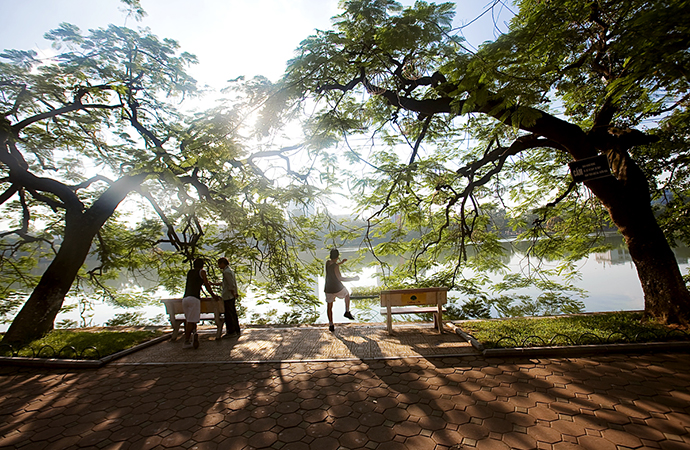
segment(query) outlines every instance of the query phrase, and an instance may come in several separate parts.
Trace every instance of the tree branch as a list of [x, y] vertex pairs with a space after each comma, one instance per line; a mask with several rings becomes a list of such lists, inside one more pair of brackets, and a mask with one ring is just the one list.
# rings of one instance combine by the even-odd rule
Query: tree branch
[[163, 210], [149, 192], [144, 190], [140, 187], [135, 190], [143, 197], [148, 200], [156, 213], [167, 227], [166, 233], [169, 239], [169, 240], [162, 242], [168, 242], [174, 246], [178, 251], [182, 251], [182, 244], [175, 231], [175, 227], [171, 220], [167, 216]]
[[117, 207], [126, 197], [131, 192], [136, 191], [148, 175], [146, 172], [133, 175], [127, 175], [123, 176], [111, 184], [88, 209], [87, 214], [93, 223], [97, 230], [104, 224], [107, 219], [111, 217]]
[[2, 115], [5, 117], [15, 115], [19, 110], [20, 105], [27, 96], [27, 92], [26, 84], [20, 84], [20, 85], [13, 83], [0, 83], [0, 85], [19, 86], [21, 87], [21, 90], [17, 96], [13, 105], [12, 109]]
[[[596, 155], [596, 150], [588, 141], [587, 136], [580, 127], [540, 110], [530, 107], [506, 106], [502, 99], [490, 94], [489, 99], [482, 103], [474, 105], [470, 112], [482, 113], [494, 118], [508, 125], [513, 127], [512, 118], [519, 108], [523, 111], [530, 112], [538, 118], [532, 122], [518, 124], [521, 129], [530, 133], [542, 136], [560, 144], [557, 148], [568, 152], [574, 159], [579, 160]], [[361, 81], [369, 92], [374, 92], [385, 99], [392, 106], [427, 115], [440, 114], [456, 114], [463, 110], [466, 100], [459, 100], [448, 97], [443, 97], [420, 99], [402, 95], [398, 92], [373, 85], [361, 74], [346, 85], [334, 84], [321, 86], [320, 91], [329, 89], [351, 90]]]
[[[32, 196], [35, 199], [46, 204], [55, 212], [59, 209], [68, 209], [65, 203], [55, 200], [38, 192], [34, 189], [26, 188], [26, 189]], [[78, 203], [83, 207], [81, 202]]]
[[296, 144], [296, 145], [280, 148], [282, 149], [274, 150], [260, 151], [249, 156], [246, 161], [255, 171], [265, 178], [264, 174], [254, 162], [255, 159], [262, 158], [279, 157], [285, 161], [286, 165], [286, 172], [296, 178], [306, 182], [308, 175], [303, 175], [292, 170], [289, 157], [285, 156], [284, 153], [302, 148], [304, 144]]
[[18, 186], [12, 184], [7, 190], [0, 195], [0, 205], [4, 204], [7, 201], [18, 191]]
[[153, 144], [153, 147], [162, 148], [163, 147], [163, 143], [153, 132], [149, 130], [140, 123], [138, 119], [138, 112], [139, 104], [137, 100], [130, 95], [130, 98], [126, 101], [130, 109], [127, 113], [127, 119], [130, 123], [142, 136], [146, 140]]
[[430, 115], [426, 117], [426, 118], [421, 131], [413, 147], [413, 151], [410, 160], [408, 164], [409, 165], [413, 164], [414, 161], [418, 152], [419, 147], [424, 137], [425, 137], [433, 117], [434, 116]]
[[548, 203], [543, 207], [544, 213], [542, 217], [534, 220], [533, 224], [538, 227], [546, 221], [546, 216], [548, 212], [548, 209], [553, 208], [559, 203], [565, 199], [576, 186], [577, 182], [572, 178], [566, 190], [553, 201]]
[[63, 114], [79, 110], [96, 109], [114, 109], [121, 108], [123, 105], [88, 104], [84, 105], [80, 103], [73, 103], [73, 104], [39, 114], [26, 119], [12, 126], [13, 131], [16, 135], [25, 127], [39, 121], [49, 118], [56, 117]]
[[74, 191], [78, 191], [77, 190], [89, 187], [92, 184], [98, 181], [103, 181], [108, 184], [111, 185], [113, 184], [113, 181], [106, 177], [102, 175], [97, 175], [79, 184], [75, 185], [74, 185], [70, 188]]
[[364, 68], [360, 68], [360, 74], [345, 85], [340, 84], [336, 82], [331, 84], [321, 85], [323, 86], [317, 86], [316, 91], [317, 93], [321, 93], [325, 91], [335, 90], [339, 90], [345, 92], [352, 90], [355, 86], [361, 82], [367, 87], [367, 81], [366, 81]]
[[198, 175], [199, 169], [195, 168], [190, 176], [182, 176], [177, 179], [186, 184], [191, 184], [199, 193], [201, 197], [207, 200], [213, 200], [210, 189], [203, 183], [199, 180]]

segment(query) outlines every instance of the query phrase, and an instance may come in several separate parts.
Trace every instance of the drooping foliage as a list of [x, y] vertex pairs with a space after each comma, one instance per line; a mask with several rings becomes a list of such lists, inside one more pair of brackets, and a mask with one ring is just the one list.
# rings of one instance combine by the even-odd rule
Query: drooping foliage
[[[284, 114], [293, 113], [300, 98], [318, 103], [305, 128], [315, 141], [340, 140], [341, 156], [351, 163], [363, 163], [364, 175], [342, 171], [343, 176], [352, 176], [361, 211], [369, 220], [368, 237], [388, 237], [373, 249], [383, 263], [394, 256], [405, 255], [407, 263], [392, 281], [453, 286], [475, 298], [490, 279], [482, 275], [467, 280], [465, 268], [494, 271], [502, 269], [499, 221], [507, 217], [521, 239], [531, 243], [527, 256], [560, 258], [565, 262], [553, 272], [530, 270], [527, 278], [536, 287], [547, 275], [565, 275], [564, 284], [546, 294], [559, 297], [559, 289], [571, 287], [573, 261], [602, 248], [602, 231], [618, 229], [627, 243], [642, 283], [648, 315], [670, 322], [687, 322], [690, 298], [667, 241], [688, 240], [687, 127], [688, 83], [687, 66], [690, 9], [687, 1], [518, 1], [507, 32], [473, 52], [451, 28], [456, 4], [418, 2], [408, 9], [393, 1], [345, 1], [332, 29], [305, 38], [287, 69], [275, 107], [289, 105]], [[612, 175], [578, 184], [571, 177], [567, 164], [598, 156], [605, 155]]]
[[[34, 51], [7, 50], [0, 55], [0, 139], [0, 201], [5, 219], [0, 237], [0, 296], [5, 314], [23, 303], [4, 340], [23, 343], [50, 330], [66, 296], [81, 290], [88, 296], [102, 295], [116, 306], [137, 303], [133, 295], [109, 289], [106, 281], [119, 278], [135, 282], [151, 278], [151, 291], [161, 286], [174, 295], [184, 288], [184, 274], [196, 256], [208, 257], [212, 274], [217, 256], [227, 256], [243, 281], [258, 282], [267, 292], [283, 293], [289, 304], [313, 316], [318, 301], [307, 287], [313, 272], [297, 253], [313, 250], [312, 220], [289, 212], [308, 204], [318, 190], [310, 186], [310, 171], [290, 168], [288, 157], [300, 148], [277, 148], [260, 142], [247, 145], [244, 120], [256, 100], [236, 89], [233, 97], [204, 112], [186, 115], [184, 102], [200, 95], [196, 82], [187, 72], [188, 65], [197, 63], [193, 55], [180, 51], [176, 41], [156, 38], [148, 29], [138, 31], [115, 26], [84, 32], [67, 23], [45, 35], [58, 53], [54, 56], [40, 59]], [[129, 214], [115, 212], [127, 198]]]

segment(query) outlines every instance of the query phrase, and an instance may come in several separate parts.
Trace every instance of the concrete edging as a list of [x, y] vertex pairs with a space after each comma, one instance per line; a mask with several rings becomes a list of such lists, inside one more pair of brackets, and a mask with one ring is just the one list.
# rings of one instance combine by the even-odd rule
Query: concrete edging
[[685, 351], [690, 351], [690, 342], [650, 342], [646, 343], [629, 343], [597, 345], [584, 345], [552, 347], [530, 347], [508, 348], [484, 349], [481, 353], [487, 357], [521, 356], [525, 357], [550, 357], [554, 356], [561, 357], [576, 357], [588, 355], [607, 353], [609, 354], [624, 353], [666, 352]]
[[465, 332], [454, 324], [450, 324], [454, 329], [455, 333], [462, 337], [484, 356], [489, 357], [511, 357], [515, 356], [530, 357], [554, 357], [572, 357], [596, 354], [609, 353], [623, 353], [630, 352], [641, 353], [655, 351], [690, 351], [690, 341], [658, 342], [636, 343], [606, 344], [600, 344], [565, 346], [533, 347], [486, 348], [472, 336]]
[[71, 359], [49, 358], [8, 357], [0, 357], [0, 365], [7, 366], [12, 366], [42, 368], [59, 368], [82, 369], [96, 369], [105, 365], [114, 360], [168, 339], [171, 337], [172, 333], [166, 333], [166, 334], [132, 347], [96, 360], [81, 360]]

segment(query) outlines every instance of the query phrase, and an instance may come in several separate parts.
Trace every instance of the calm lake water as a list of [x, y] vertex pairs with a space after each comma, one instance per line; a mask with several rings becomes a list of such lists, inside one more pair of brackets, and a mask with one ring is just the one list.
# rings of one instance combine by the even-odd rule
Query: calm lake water
[[[630, 310], [639, 310], [644, 308], [642, 289], [636, 271], [629, 254], [622, 245], [608, 252], [593, 254], [577, 263], [582, 277], [574, 282], [575, 286], [584, 289], [588, 292], [588, 297], [582, 299], [586, 312]], [[148, 320], [164, 314], [163, 304], [148, 306], [140, 310], [114, 308], [110, 305], [99, 302], [83, 314], [87, 319], [87, 325], [96, 326], [102, 325], [117, 314], [139, 311], [143, 313]], [[378, 313], [379, 306], [378, 299], [353, 302], [352, 309], [358, 321], [380, 322], [384, 320]], [[250, 310], [243, 322], [247, 322], [252, 313], [264, 314], [274, 308], [281, 312], [287, 309], [284, 305], [278, 302], [257, 306], [255, 300], [249, 295], [243, 299], [243, 304]], [[358, 272], [360, 281], [345, 283], [348, 288], [372, 286], [377, 285], [376, 268], [366, 267]], [[675, 250], [676, 258], [683, 274], [687, 274], [689, 269], [690, 251], [686, 246]], [[518, 272], [525, 269], [524, 255], [514, 251], [505, 262], [511, 271]], [[315, 287], [315, 292], [324, 304], [317, 323], [327, 323], [325, 299], [323, 292], [323, 280], [321, 277]], [[343, 316], [345, 310], [343, 300], [337, 299], [334, 306], [334, 317], [336, 322], [349, 322]], [[79, 310], [58, 314], [57, 321], [67, 319], [77, 321], [81, 326], [83, 322]], [[341, 258], [354, 259], [357, 255], [355, 249], [341, 249]], [[449, 298], [456, 298], [458, 303], [462, 303], [464, 299], [450, 291]], [[0, 325], [0, 331], [5, 331], [9, 325]], [[159, 317], [159, 320], [166, 322], [166, 317]], [[348, 273], [346, 264], [342, 272]], [[556, 263], [544, 263], [554, 267]], [[162, 291], [161, 298], [168, 296]], [[534, 292], [524, 291], [529, 294]]]
[[[585, 305], [585, 312], [632, 310], [639, 310], [644, 309], [644, 302], [642, 288], [634, 265], [626, 247], [622, 246], [606, 252], [593, 254], [585, 259], [578, 261], [578, 267], [581, 274], [581, 279], [573, 281], [574, 285], [587, 291], [588, 297], [580, 299]], [[687, 274], [690, 267], [690, 248], [682, 247], [674, 250], [676, 259], [683, 274]], [[367, 268], [364, 274], [360, 273], [361, 281], [346, 283], [347, 287], [364, 286], [370, 286], [376, 284], [373, 277], [375, 269]], [[507, 265], [512, 272], [519, 272], [525, 269], [524, 255], [519, 253], [513, 253]], [[345, 310], [343, 300], [337, 299], [334, 308], [334, 317], [337, 321], [348, 321], [342, 317]], [[379, 303], [376, 299], [374, 315], [368, 311], [363, 311], [359, 314], [366, 316], [373, 316], [374, 321], [384, 321], [378, 313]], [[457, 303], [463, 303], [463, 298], [459, 294], [449, 291], [449, 300], [454, 297]], [[327, 323], [325, 308], [318, 323]], [[519, 293], [533, 294], [536, 298], [539, 292], [526, 290]], [[554, 267], [558, 264], [545, 262], [545, 266]], [[323, 280], [320, 280], [319, 289], [323, 290]], [[494, 276], [495, 281], [499, 281], [502, 276]], [[497, 317], [496, 311], [492, 311], [492, 316]], [[321, 293], [320, 299], [324, 300], [325, 296]], [[348, 258], [347, 253], [343, 253], [343, 257]]]

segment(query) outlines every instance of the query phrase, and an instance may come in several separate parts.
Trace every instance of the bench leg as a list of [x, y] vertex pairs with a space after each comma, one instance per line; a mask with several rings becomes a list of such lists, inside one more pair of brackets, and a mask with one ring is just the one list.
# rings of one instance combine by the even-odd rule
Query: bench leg
[[434, 314], [435, 324], [439, 332], [439, 333], [443, 334], [443, 318], [442, 313], [443, 315], [442, 305], [438, 304], [438, 312]]
[[175, 315], [170, 315], [170, 322], [173, 329], [172, 335], [171, 337], [171, 341], [175, 341], [177, 339], [179, 332], [180, 325], [180, 321], [176, 320], [174, 316]]
[[389, 334], [393, 334], [392, 329], [392, 321], [391, 306], [389, 305], [387, 305], [387, 330]]
[[214, 318], [217, 329], [216, 340], [220, 339], [222, 334], [223, 324], [223, 319], [221, 319], [220, 315], [216, 314]]

